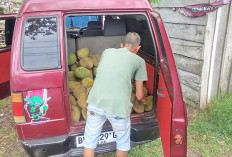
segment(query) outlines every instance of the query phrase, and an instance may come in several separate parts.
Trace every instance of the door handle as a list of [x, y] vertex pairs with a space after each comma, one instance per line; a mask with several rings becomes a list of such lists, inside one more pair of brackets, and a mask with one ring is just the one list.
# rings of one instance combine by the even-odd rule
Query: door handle
[[161, 97], [166, 98], [166, 95], [164, 94], [159, 93], [159, 92], [164, 90], [163, 86], [161, 89], [160, 87], [157, 91], [157, 95]]

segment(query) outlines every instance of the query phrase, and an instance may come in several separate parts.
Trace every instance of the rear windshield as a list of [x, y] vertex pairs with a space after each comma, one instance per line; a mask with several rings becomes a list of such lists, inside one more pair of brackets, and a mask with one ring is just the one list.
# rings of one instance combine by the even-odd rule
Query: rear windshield
[[54, 69], [59, 68], [61, 67], [60, 60], [60, 52], [58, 38], [58, 27], [57, 20], [58, 22], [58, 17], [39, 17], [33, 18], [29, 17], [26, 21], [24, 25], [23, 39], [22, 48], [22, 59], [21, 63], [24, 70], [35, 70]]
[[115, 14], [111, 15], [95, 15], [87, 16], [89, 15], [79, 16], [71, 15], [66, 18], [66, 28], [68, 40], [67, 45], [68, 43], [68, 51], [72, 53], [76, 52], [79, 48], [88, 48], [95, 53], [101, 54], [106, 48], [119, 48], [121, 42], [124, 42], [125, 37], [127, 32], [134, 32], [138, 33], [141, 39], [141, 46], [140, 51], [150, 56], [151, 57], [155, 58], [156, 54], [156, 49], [152, 38], [153, 38], [147, 17], [143, 14]]

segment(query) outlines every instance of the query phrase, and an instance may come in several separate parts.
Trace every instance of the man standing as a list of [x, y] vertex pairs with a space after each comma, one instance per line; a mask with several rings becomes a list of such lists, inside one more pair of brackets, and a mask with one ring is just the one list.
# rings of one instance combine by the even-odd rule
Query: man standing
[[147, 81], [147, 74], [145, 62], [142, 58], [136, 55], [140, 47], [140, 42], [141, 40], [138, 34], [133, 32], [129, 32], [125, 38], [125, 45], [121, 43], [121, 48], [117, 49], [114, 48], [106, 49], [101, 56], [101, 60], [97, 69], [97, 72], [93, 87], [90, 92], [87, 100], [88, 104], [88, 116], [85, 129], [84, 138], [84, 157], [94, 157], [94, 150], [97, 145], [99, 136], [101, 132], [103, 125], [108, 118], [116, 135], [116, 139], [117, 151], [116, 150], [117, 157], [126, 157], [127, 153], [130, 149], [130, 125], [131, 127], [130, 119], [130, 115], [133, 104], [130, 102], [132, 89], [131, 80], [135, 79], [136, 83], [136, 98], [146, 104], [146, 98], [143, 91], [143, 81]]

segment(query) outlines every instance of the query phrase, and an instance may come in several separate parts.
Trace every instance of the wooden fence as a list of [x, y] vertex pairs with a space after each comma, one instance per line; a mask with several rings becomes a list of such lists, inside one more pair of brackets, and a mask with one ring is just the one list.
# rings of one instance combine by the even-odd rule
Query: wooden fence
[[167, 33], [169, 37], [171, 46], [173, 51], [178, 72], [184, 97], [196, 103], [200, 103], [200, 98], [201, 78], [203, 62], [203, 55], [204, 43], [206, 28], [207, 20], [207, 16], [196, 18], [190, 18], [186, 17], [179, 13], [172, 10], [172, 7], [181, 7], [198, 3], [207, 3], [207, 0], [201, 0], [187, 1], [177, 0], [173, 1], [169, 0], [163, 0], [160, 6], [154, 4], [154, 9], [160, 13], [166, 28]]
[[165, 25], [167, 33], [169, 37], [171, 45], [174, 55], [184, 97], [200, 105], [201, 108], [205, 108], [206, 106], [213, 98], [225, 93], [232, 89], [232, 42], [232, 10], [230, 5], [224, 6], [217, 11], [202, 17], [194, 18], [188, 18], [179, 13], [172, 10], [172, 7], [181, 7], [189, 5], [213, 2], [216, 0], [191, 0], [186, 1], [178, 0], [162, 0], [161, 5], [153, 5], [154, 9], [160, 13]]
[[200, 102], [201, 108], [205, 108], [210, 101], [214, 98], [223, 95], [232, 89], [232, 41], [231, 43], [232, 37], [232, 9], [231, 5], [227, 5], [222, 7], [216, 12], [212, 14], [209, 14], [209, 18], [208, 23], [206, 29], [208, 30], [206, 36], [205, 40], [204, 59], [204, 63], [202, 75], [202, 79], [201, 98]]

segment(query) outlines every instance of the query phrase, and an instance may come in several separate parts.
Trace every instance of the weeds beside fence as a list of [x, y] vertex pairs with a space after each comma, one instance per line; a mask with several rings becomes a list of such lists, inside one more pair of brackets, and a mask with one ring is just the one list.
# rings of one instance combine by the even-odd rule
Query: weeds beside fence
[[191, 120], [189, 124], [188, 131], [188, 148], [193, 151], [200, 154], [200, 156], [208, 157], [215, 156], [220, 156], [231, 157], [232, 155], [232, 99], [232, 93], [228, 93], [227, 95], [221, 98], [213, 100], [208, 107], [208, 108], [199, 112], [196, 117]]

